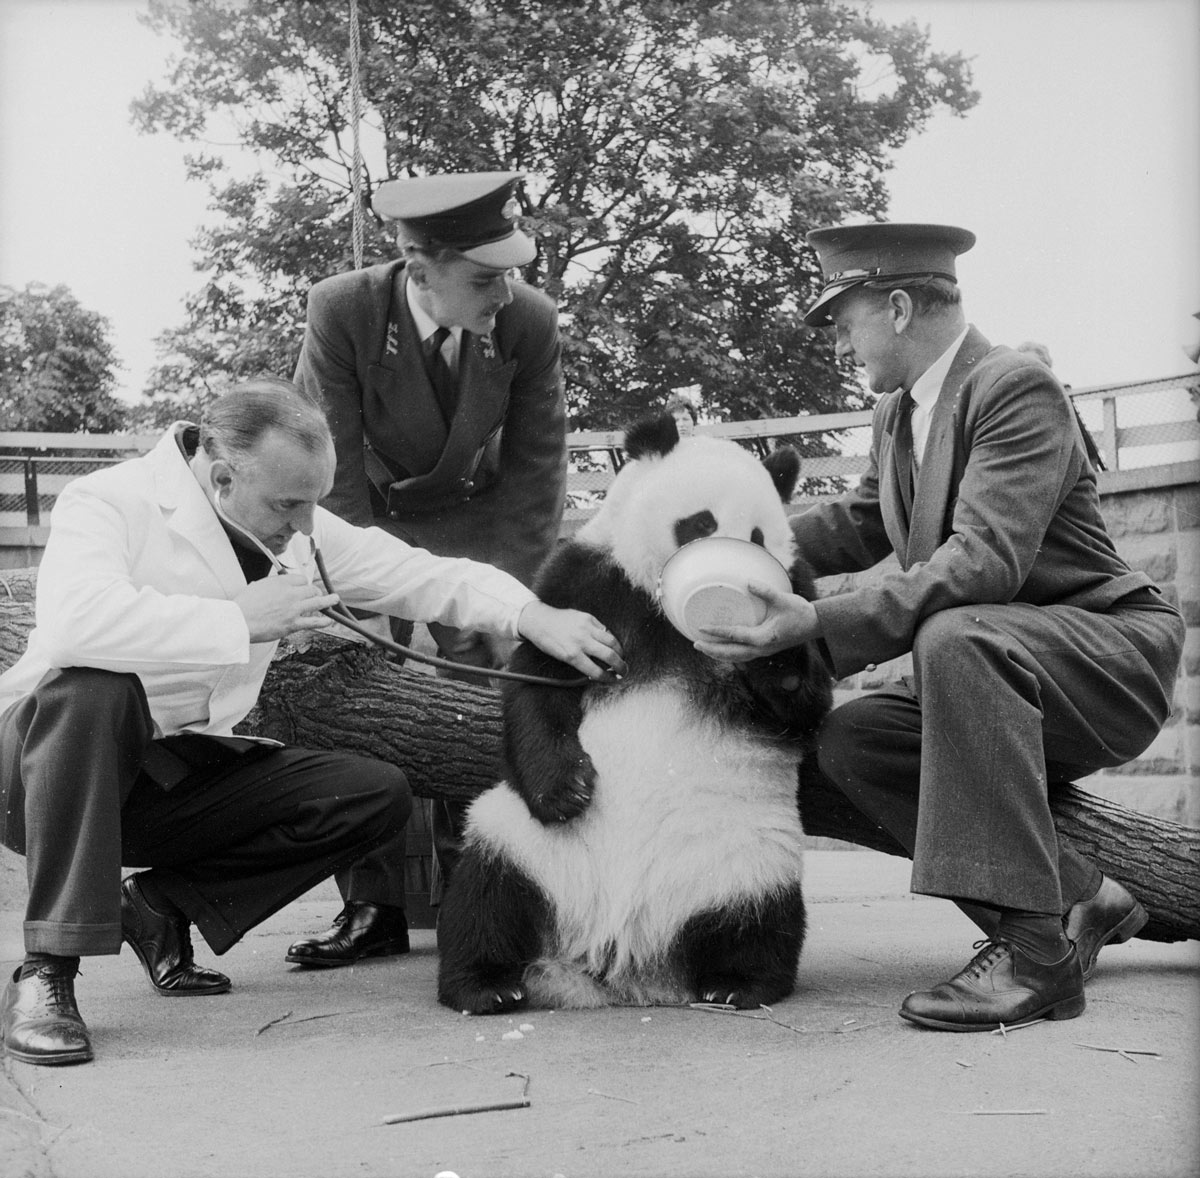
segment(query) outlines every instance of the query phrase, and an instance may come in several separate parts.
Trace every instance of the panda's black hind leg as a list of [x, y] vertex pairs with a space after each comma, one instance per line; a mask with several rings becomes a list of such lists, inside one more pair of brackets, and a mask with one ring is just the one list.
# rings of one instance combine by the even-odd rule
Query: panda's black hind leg
[[799, 885], [748, 906], [702, 913], [689, 920], [675, 946], [696, 1001], [727, 1004], [743, 1009], [772, 1004], [788, 996], [794, 988], [797, 967], [805, 932], [805, 908]]
[[548, 906], [541, 892], [525, 875], [499, 858], [469, 844], [456, 869], [440, 908], [437, 932], [439, 955], [438, 1000], [448, 1007], [471, 1014], [499, 1014], [522, 1007], [527, 999], [523, 973], [539, 951]]

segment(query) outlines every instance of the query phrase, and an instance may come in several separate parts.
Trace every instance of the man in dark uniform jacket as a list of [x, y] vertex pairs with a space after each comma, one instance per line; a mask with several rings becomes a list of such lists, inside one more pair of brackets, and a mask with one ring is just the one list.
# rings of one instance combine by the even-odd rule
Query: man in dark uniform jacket
[[[377, 526], [440, 556], [463, 556], [500, 567], [528, 585], [557, 538], [565, 499], [566, 429], [556, 307], [547, 296], [514, 278], [513, 269], [533, 261], [536, 246], [516, 225], [518, 172], [490, 172], [393, 180], [380, 185], [372, 202], [376, 212], [397, 226], [401, 258], [390, 263], [334, 276], [316, 284], [309, 295], [306, 333], [294, 380], [325, 406], [337, 453], [335, 485], [324, 505], [354, 524]], [[335, 966], [407, 950], [403, 836], [337, 878], [346, 904], [327, 933], [292, 945], [287, 959], [304, 965]], [[512, 646], [489, 635], [430, 625], [441, 654], [456, 661], [492, 668], [506, 661]], [[435, 803], [433, 809], [437, 863], [444, 875], [454, 859], [463, 808]]]
[[954, 260], [974, 243], [974, 234], [946, 226], [871, 224], [811, 232], [827, 282], [804, 322], [835, 326], [837, 354], [863, 368], [878, 402], [868, 469], [857, 488], [793, 519], [799, 548], [817, 576], [866, 569], [894, 553], [900, 567], [845, 593], [813, 601], [764, 590], [769, 613], [758, 627], [712, 628], [700, 648], [716, 657], [742, 660], [816, 640], [839, 679], [911, 651], [913, 678], [834, 708], [819, 737], [819, 767], [855, 805], [911, 851], [913, 891], [953, 899], [990, 935], [982, 949], [956, 977], [906, 997], [899, 1014], [922, 1027], [979, 1032], [1045, 1018], [1072, 1018], [1084, 1011], [1084, 986], [1102, 946], [1134, 936], [1148, 916], [1125, 888], [1056, 836], [1049, 805], [1049, 785], [1127, 762], [1148, 747], [1169, 716], [1184, 634], [1184, 621], [1143, 572], [1133, 571], [1116, 552], [1100, 513], [1096, 481], [1069, 399], [1047, 367], [1006, 347], [994, 347], [963, 318]]

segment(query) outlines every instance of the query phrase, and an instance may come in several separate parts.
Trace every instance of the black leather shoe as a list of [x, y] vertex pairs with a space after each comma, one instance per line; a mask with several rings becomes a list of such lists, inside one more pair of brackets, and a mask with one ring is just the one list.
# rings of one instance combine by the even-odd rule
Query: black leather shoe
[[1122, 943], [1135, 936], [1148, 921], [1148, 914], [1141, 904], [1117, 881], [1108, 877], [1103, 877], [1100, 888], [1092, 899], [1074, 904], [1063, 919], [1066, 937], [1074, 944], [1079, 956], [1085, 982], [1092, 976], [1100, 949], [1109, 943]]
[[335, 918], [330, 929], [322, 934], [295, 942], [289, 947], [286, 957], [287, 962], [312, 967], [338, 967], [352, 964], [361, 958], [404, 954], [410, 949], [407, 921], [403, 910], [389, 906], [380, 906], [365, 902], [349, 901]]
[[94, 1058], [89, 1034], [77, 1008], [73, 990], [74, 966], [46, 964], [22, 980], [20, 966], [6, 987], [0, 1014], [0, 1026], [5, 1051], [12, 1058], [25, 1063], [43, 1065], [63, 1065], [86, 1062]]
[[152, 988], [161, 996], [204, 996], [227, 992], [231, 986], [230, 978], [220, 972], [195, 965], [187, 918], [178, 912], [164, 913], [152, 907], [146, 898], [135, 875], [127, 878], [121, 887], [121, 919], [123, 940], [128, 943], [143, 965]]
[[1064, 1019], [1078, 1017], [1085, 1008], [1082, 969], [1074, 946], [1061, 961], [1049, 964], [1038, 963], [1007, 941], [977, 941], [975, 948], [982, 947], [973, 960], [958, 975], [928, 991], [911, 993], [903, 1002], [899, 1015], [922, 1026], [958, 1032], [981, 1032], [1016, 1026], [1039, 1019]]

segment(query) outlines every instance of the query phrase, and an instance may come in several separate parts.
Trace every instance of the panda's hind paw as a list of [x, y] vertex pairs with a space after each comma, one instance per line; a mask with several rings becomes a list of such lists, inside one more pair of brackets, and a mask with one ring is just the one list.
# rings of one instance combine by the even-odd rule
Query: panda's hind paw
[[470, 1015], [492, 1015], [505, 1013], [520, 1008], [526, 1004], [528, 996], [524, 986], [519, 983], [503, 985], [499, 987], [492, 986], [463, 991], [456, 995], [454, 1001], [445, 1003]]
[[528, 996], [524, 986], [519, 984], [514, 984], [494, 991], [491, 996], [493, 1003], [492, 1010], [483, 1013], [501, 1013], [522, 1007], [526, 1004]]
[[730, 980], [721, 980], [702, 985], [699, 989], [699, 999], [702, 1003], [744, 1009], [757, 1008], [762, 1002], [755, 986]]

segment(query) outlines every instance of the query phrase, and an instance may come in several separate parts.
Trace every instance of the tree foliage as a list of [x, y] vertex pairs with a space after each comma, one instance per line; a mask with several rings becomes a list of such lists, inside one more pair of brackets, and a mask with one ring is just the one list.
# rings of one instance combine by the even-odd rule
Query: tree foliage
[[62, 432], [108, 432], [121, 430], [126, 425], [126, 406], [114, 397], [118, 362], [108, 336], [109, 320], [82, 307], [67, 287], [30, 283], [22, 290], [0, 285], [0, 429], [11, 431]]
[[[889, 155], [941, 108], [962, 115], [977, 100], [962, 56], [935, 54], [916, 25], [888, 26], [852, 4], [825, 0], [359, 0], [366, 141], [383, 145], [368, 161], [368, 182], [441, 170], [526, 170], [522, 214], [540, 249], [526, 276], [558, 299], [563, 318], [569, 403], [576, 428], [614, 427], [676, 387], [697, 386], [705, 414], [716, 419], [745, 419], [861, 407], [857, 383], [838, 370], [826, 336], [800, 328], [797, 313], [819, 286], [819, 271], [803, 235], [815, 225], [886, 214]], [[304, 295], [315, 280], [352, 266], [348, 6], [316, 0], [151, 0], [150, 23], [182, 46], [168, 78], [133, 104], [139, 125], [202, 144], [215, 114], [229, 121], [265, 167], [257, 177], [233, 179], [210, 149], [191, 157], [192, 172], [210, 182], [221, 221], [196, 240], [207, 284], [188, 304], [188, 323], [163, 341], [167, 354], [157, 382], [166, 397], [203, 394], [209, 380], [269, 369], [289, 375], [302, 335]], [[392, 256], [385, 227], [370, 223], [366, 263]]]

